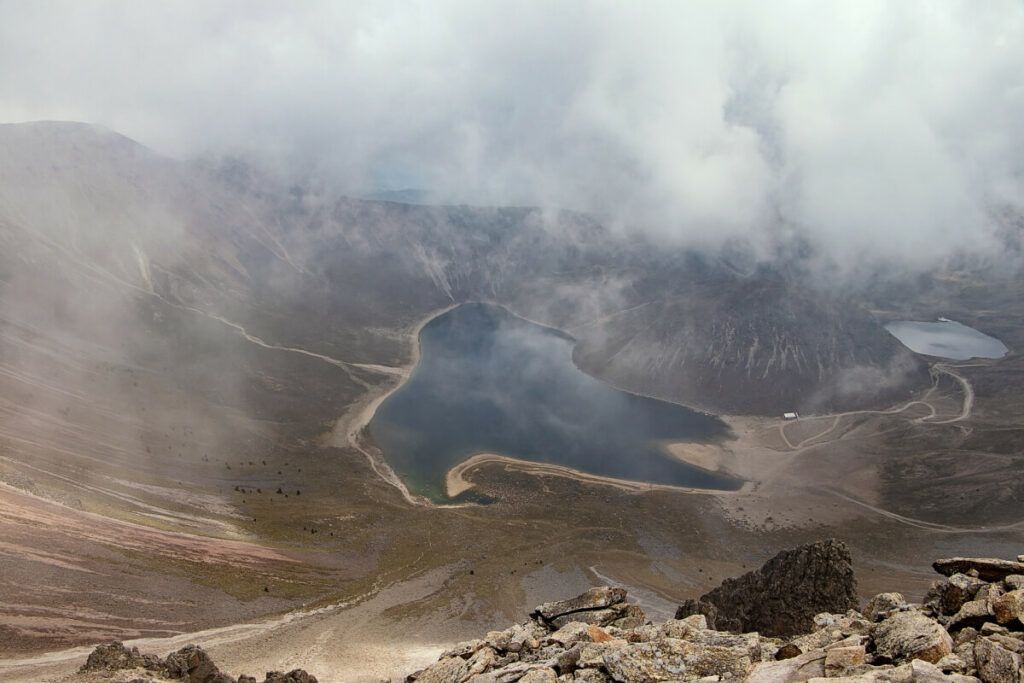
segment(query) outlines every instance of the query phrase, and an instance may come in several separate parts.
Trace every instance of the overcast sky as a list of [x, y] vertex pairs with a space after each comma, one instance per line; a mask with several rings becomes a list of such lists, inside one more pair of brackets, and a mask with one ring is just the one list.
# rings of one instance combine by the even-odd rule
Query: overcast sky
[[909, 263], [931, 263], [964, 244], [982, 251], [994, 245], [992, 209], [1024, 205], [1024, 3], [1019, 0], [972, 2], [775, 2], [488, 2], [273, 2], [204, 0], [190, 3], [0, 0], [0, 121], [67, 119], [100, 123], [175, 157], [212, 152], [255, 153], [297, 168], [326, 173], [351, 192], [414, 186], [481, 203], [526, 203], [594, 210], [658, 234], [713, 244], [737, 235], [762, 245], [789, 233], [800, 233], [840, 255], [896, 253]]

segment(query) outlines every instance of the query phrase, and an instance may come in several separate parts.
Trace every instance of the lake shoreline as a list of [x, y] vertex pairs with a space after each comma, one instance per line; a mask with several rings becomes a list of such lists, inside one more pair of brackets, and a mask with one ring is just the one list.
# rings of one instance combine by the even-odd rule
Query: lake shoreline
[[[710, 474], [720, 474], [739, 480], [739, 489], [704, 488], [639, 481], [587, 473], [571, 467], [546, 463], [487, 452], [477, 453], [455, 465], [445, 475], [445, 490], [452, 472], [458, 476], [483, 463], [480, 456], [488, 456], [489, 460], [501, 459], [517, 469], [542, 474], [541, 470], [587, 483], [609, 485], [637, 493], [654, 490], [668, 490], [686, 493], [717, 494], [732, 494], [747, 490], [751, 483], [723, 468], [706, 467], [693, 459], [677, 453], [678, 448], [697, 444], [715, 448], [725, 441], [735, 438], [728, 421], [706, 409], [620, 387], [583, 369], [575, 360], [575, 351], [578, 341], [571, 333], [556, 326], [525, 317], [503, 303], [484, 300], [471, 300], [451, 304], [432, 311], [413, 325], [406, 334], [411, 342], [409, 361], [398, 366], [390, 378], [375, 386], [339, 418], [326, 438], [330, 446], [355, 448], [366, 457], [373, 471], [383, 480], [397, 489], [408, 503], [418, 506], [441, 507], [464, 507], [475, 503], [444, 503], [410, 491], [407, 484], [391, 465], [382, 449], [368, 438], [367, 428], [384, 402], [408, 383], [422, 359], [422, 331], [430, 323], [462, 306], [478, 304], [497, 307], [514, 317], [543, 329], [571, 343], [570, 363], [581, 373], [613, 390], [635, 397], [666, 403], [721, 422], [728, 433], [699, 442], [663, 440], [657, 445], [666, 457]], [[469, 481], [454, 486], [467, 486], [466, 491], [473, 486]]]
[[473, 455], [449, 469], [445, 476], [445, 493], [450, 499], [474, 488], [475, 484], [465, 477], [469, 472], [477, 467], [492, 463], [500, 463], [505, 465], [506, 469], [513, 469], [536, 476], [559, 476], [572, 479], [587, 484], [610, 486], [631, 493], [642, 493], [656, 491], [668, 491], [706, 495], [735, 495], [749, 493], [755, 483], [745, 480], [740, 487], [734, 490], [688, 487], [676, 485], [636, 481], [588, 473], [568, 466], [523, 459], [496, 453], [481, 452]]

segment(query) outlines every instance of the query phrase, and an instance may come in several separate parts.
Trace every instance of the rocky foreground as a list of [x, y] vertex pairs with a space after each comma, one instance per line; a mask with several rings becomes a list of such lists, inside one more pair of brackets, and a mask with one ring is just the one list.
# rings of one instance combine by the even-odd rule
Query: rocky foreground
[[[935, 561], [933, 567], [944, 577], [933, 584], [923, 604], [908, 603], [900, 593], [883, 593], [872, 598], [863, 609], [815, 610], [822, 605], [845, 607], [855, 601], [855, 585], [846, 547], [831, 540], [780, 553], [761, 569], [725, 583], [713, 592], [681, 606], [676, 619], [651, 625], [640, 607], [628, 602], [624, 588], [598, 587], [572, 599], [539, 605], [525, 622], [452, 647], [428, 668], [405, 677], [406, 683], [548, 683], [565, 682], [746, 681], [750, 683], [824, 680], [847, 681], [1024, 683], [1024, 555], [1014, 561], [980, 558], [954, 558]], [[98, 647], [82, 671], [141, 671], [143, 676], [125, 681], [177, 680], [192, 683], [256, 683], [250, 676], [235, 679], [218, 670], [201, 649], [191, 646], [161, 660], [115, 643]], [[317, 683], [314, 677], [299, 669], [286, 674], [268, 673], [264, 683]], [[726, 630], [737, 624], [761, 624], [774, 635]], [[774, 604], [784, 615], [765, 608]]]

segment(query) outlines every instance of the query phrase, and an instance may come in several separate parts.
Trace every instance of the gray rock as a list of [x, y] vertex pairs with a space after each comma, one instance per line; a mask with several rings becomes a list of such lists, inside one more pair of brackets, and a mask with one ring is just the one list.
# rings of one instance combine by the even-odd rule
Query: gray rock
[[651, 681], [692, 680], [713, 675], [740, 678], [746, 675], [752, 667], [751, 659], [744, 649], [700, 645], [676, 639], [667, 638], [653, 643], [640, 643], [632, 646], [609, 649], [603, 656], [605, 667], [613, 679], [620, 682]]
[[164, 660], [163, 667], [168, 676], [192, 683], [204, 683], [220, 672], [207, 653], [201, 648], [195, 645], [188, 645], [168, 655]]
[[1013, 590], [1024, 589], [1024, 575], [1016, 574], [1009, 575], [1002, 580], [1007, 590]]
[[864, 615], [869, 621], [876, 622], [880, 621], [893, 612], [906, 606], [906, 601], [903, 595], [897, 592], [880, 593], [873, 597], [865, 608]]
[[112, 671], [135, 668], [143, 666], [144, 660], [137, 647], [129, 649], [118, 640], [98, 646], [90, 653], [85, 664], [80, 668], [80, 672], [101, 671]]
[[979, 628], [986, 622], [994, 618], [994, 614], [992, 604], [989, 600], [973, 600], [962, 605], [960, 609], [950, 620], [946, 627], [951, 631], [955, 631], [967, 627]]
[[468, 673], [468, 666], [465, 660], [458, 657], [452, 657], [443, 659], [424, 670], [416, 677], [416, 683], [459, 683], [465, 678]]
[[554, 671], [549, 668], [545, 667], [528, 671], [523, 677], [519, 679], [520, 683], [556, 683], [557, 677]]
[[537, 616], [549, 622], [560, 616], [577, 612], [606, 608], [624, 602], [627, 594], [625, 589], [617, 587], [595, 587], [574, 598], [567, 600], [545, 603], [536, 607], [531, 616]]
[[980, 679], [985, 683], [1020, 683], [1020, 670], [1022, 663], [1021, 655], [1010, 651], [988, 638], [979, 638], [975, 644], [975, 665]]
[[1018, 625], [1024, 624], [1024, 589], [1017, 589], [1004, 594], [996, 599], [993, 603], [993, 610], [996, 621], [1000, 624], [1006, 624], [1015, 623]]
[[782, 681], [802, 681], [825, 676], [824, 663], [826, 655], [823, 651], [817, 650], [783, 660], [756, 664], [744, 683], [778, 683]]
[[957, 573], [946, 579], [933, 583], [925, 599], [925, 603], [940, 615], [953, 615], [967, 602], [973, 600], [981, 587], [985, 585], [980, 579], [963, 574]]
[[958, 573], [966, 574], [972, 572], [976, 573], [977, 577], [984, 581], [1002, 581], [1010, 574], [1024, 574], [1024, 562], [1018, 561], [1012, 561], [993, 558], [973, 558], [956, 557], [934, 561], [932, 566], [938, 573], [948, 576]]
[[786, 636], [807, 632], [812, 628], [814, 616], [822, 612], [843, 613], [857, 606], [856, 582], [853, 573], [849, 551], [843, 542], [828, 540], [780, 552], [758, 570], [734, 579], [726, 579], [720, 586], [696, 600], [687, 601], [677, 610], [676, 619], [695, 614], [705, 615], [711, 628], [740, 632], [758, 631], [769, 636]]
[[865, 665], [867, 656], [864, 645], [849, 645], [845, 646], [833, 647], [826, 651], [824, 666], [826, 677], [846, 676], [852, 671]]
[[276, 672], [267, 672], [264, 683], [318, 683], [317, 679], [302, 669], [296, 669], [286, 673]]
[[886, 619], [877, 625], [874, 632], [875, 655], [895, 663], [907, 662], [914, 659], [921, 659], [934, 663], [952, 652], [953, 642], [949, 634], [941, 625], [919, 612], [900, 612]]

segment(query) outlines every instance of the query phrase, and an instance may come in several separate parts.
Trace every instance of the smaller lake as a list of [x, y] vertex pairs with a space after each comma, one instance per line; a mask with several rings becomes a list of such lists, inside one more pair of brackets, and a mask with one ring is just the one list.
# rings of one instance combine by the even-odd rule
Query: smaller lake
[[495, 305], [465, 304], [434, 319], [423, 328], [420, 338], [421, 360], [408, 381], [381, 404], [368, 428], [387, 460], [411, 491], [438, 501], [446, 500], [445, 477], [448, 470], [475, 454], [485, 452], [573, 468], [586, 473], [619, 479], [691, 487], [736, 490], [742, 482], [683, 463], [666, 453], [659, 443], [674, 441], [709, 441], [727, 436], [727, 426], [718, 418], [674, 404], [619, 391], [579, 370], [572, 361], [573, 339], [561, 332], [526, 321]]
[[910, 321], [897, 321], [885, 325], [885, 329], [911, 350], [917, 353], [953, 360], [964, 360], [972, 358], [999, 358], [1005, 355], [1009, 349], [1001, 341], [963, 324], [953, 321], [924, 322]]

